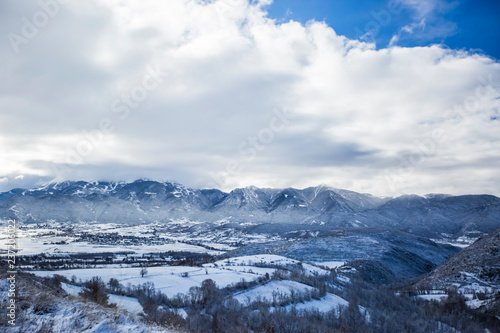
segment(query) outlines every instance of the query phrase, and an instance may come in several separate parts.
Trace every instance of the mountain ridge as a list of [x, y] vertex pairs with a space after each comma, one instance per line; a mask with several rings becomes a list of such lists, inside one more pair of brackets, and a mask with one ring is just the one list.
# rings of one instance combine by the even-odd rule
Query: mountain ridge
[[458, 196], [435, 194], [425, 196], [405, 195], [394, 198], [381, 198], [369, 194], [334, 188], [323, 185], [301, 189], [290, 188], [274, 189], [251, 186], [226, 192], [216, 189], [192, 189], [173, 181], [161, 182], [142, 179], [130, 183], [101, 181], [97, 182], [71, 181], [50, 184], [32, 189], [14, 189], [0, 194], [0, 219], [16, 218], [23, 223], [41, 223], [51, 220], [66, 222], [92, 222], [136, 224], [151, 222], [167, 223], [182, 218], [200, 222], [265, 223], [306, 224], [340, 229], [381, 228], [392, 228], [436, 239], [467, 237], [471, 234], [476, 237], [486, 234], [498, 228], [500, 219], [500, 198], [492, 195], [464, 195]]

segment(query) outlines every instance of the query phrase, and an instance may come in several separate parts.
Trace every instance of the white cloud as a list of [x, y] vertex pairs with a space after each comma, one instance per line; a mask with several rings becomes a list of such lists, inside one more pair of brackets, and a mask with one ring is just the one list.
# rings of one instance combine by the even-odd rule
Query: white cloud
[[[496, 171], [500, 165], [498, 125], [500, 65], [483, 56], [448, 50], [438, 46], [411, 48], [394, 47], [378, 50], [371, 45], [340, 36], [323, 23], [312, 22], [305, 26], [296, 22], [278, 23], [266, 17], [264, 0], [256, 4], [244, 0], [208, 1], [182, 0], [160, 1], [93, 1], [69, 3], [15, 55], [6, 38], [0, 46], [6, 65], [0, 81], [0, 147], [2, 162], [0, 175], [11, 179], [20, 174], [26, 175], [23, 184], [40, 177], [49, 178], [66, 163], [71, 162], [64, 177], [74, 179], [132, 179], [142, 177], [177, 180], [191, 186], [210, 186], [213, 174], [219, 174], [225, 189], [253, 184], [259, 186], [308, 186], [322, 183], [378, 194], [445, 192], [458, 193], [479, 192], [498, 193], [500, 178]], [[0, 28], [3, 36], [10, 32], [21, 33], [22, 17], [31, 17], [39, 8], [11, 0], [3, 2], [0, 16], [5, 24]], [[272, 132], [274, 112], [285, 108], [295, 116], [284, 129]], [[160, 68], [163, 76], [160, 85], [146, 89], [151, 68]], [[106, 135], [96, 135], [103, 122], [113, 128]], [[239, 171], [226, 173], [229, 167], [239, 166]], [[431, 7], [419, 7], [422, 14]], [[74, 158], [79, 149], [84, 156]]]
[[444, 2], [440, 0], [398, 0], [405, 6], [411, 8], [414, 12], [414, 16], [417, 20], [421, 20], [433, 13], [436, 9], [443, 6]]
[[413, 22], [405, 25], [396, 32], [390, 40], [389, 47], [397, 45], [399, 41], [409, 38], [424, 41], [431, 41], [437, 38], [445, 38], [454, 35], [457, 31], [457, 25], [454, 23], [443, 18], [442, 14], [448, 12], [459, 4], [455, 1], [437, 0], [398, 0], [404, 7], [410, 10]]
[[406, 34], [410, 35], [414, 34], [415, 30], [417, 29], [424, 30], [426, 26], [425, 22], [425, 18], [423, 18], [420, 22], [416, 23], [417, 22], [406, 25], [399, 29], [398, 33], [393, 36], [390, 41], [389, 46], [390, 47], [397, 45], [397, 44], [401, 38], [402, 35]]

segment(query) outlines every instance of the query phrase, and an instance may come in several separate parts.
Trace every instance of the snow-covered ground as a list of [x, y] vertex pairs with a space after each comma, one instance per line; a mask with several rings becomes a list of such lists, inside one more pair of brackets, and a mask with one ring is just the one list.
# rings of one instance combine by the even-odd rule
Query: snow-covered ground
[[334, 310], [338, 310], [341, 306], [346, 307], [349, 305], [349, 302], [338, 296], [330, 293], [327, 293], [325, 296], [318, 300], [312, 300], [307, 302], [287, 305], [285, 308], [287, 311], [291, 311], [294, 307], [298, 311], [318, 311], [324, 313]]
[[222, 260], [216, 262], [216, 264], [220, 266], [229, 265], [245, 265], [264, 264], [283, 265], [296, 264], [299, 262], [292, 259], [277, 255], [265, 254], [257, 255], [235, 257], [231, 258]]
[[309, 286], [304, 284], [293, 281], [287, 280], [280, 281], [272, 281], [264, 285], [258, 286], [247, 291], [235, 295], [232, 297], [242, 304], [249, 304], [255, 301], [260, 300], [268, 302], [272, 302], [274, 298], [275, 299], [280, 295], [287, 296], [291, 296], [292, 292], [299, 293], [303, 293], [309, 291], [313, 291], [315, 288]]
[[[467, 299], [465, 303], [468, 307], [472, 309], [476, 309], [488, 303], [490, 301], [486, 299], [484, 300], [480, 300], [476, 297], [475, 293], [485, 292], [487, 294], [492, 294], [491, 288], [479, 286], [473, 286], [467, 285], [469, 286], [463, 286], [457, 290]], [[429, 301], [434, 300], [439, 301], [444, 300], [449, 296], [442, 290], [434, 290], [429, 294], [419, 295], [415, 297]]]
[[[136, 298], [124, 296], [109, 294], [109, 298], [108, 303], [115, 303], [119, 309], [123, 309], [129, 312], [134, 314], [138, 314], [142, 313], [143, 309], [141, 305]], [[83, 289], [80, 287], [64, 283], [60, 284], [64, 290], [70, 295], [74, 296], [78, 296], [78, 293]]]
[[111, 278], [115, 278], [122, 284], [141, 285], [147, 282], [153, 282], [156, 289], [170, 297], [174, 296], [179, 293], [187, 293], [191, 287], [200, 286], [203, 281], [207, 279], [212, 279], [219, 287], [223, 287], [240, 282], [243, 278], [247, 281], [251, 281], [261, 276], [256, 273], [241, 272], [220, 268], [204, 267], [168, 266], [166, 267], [149, 267], [147, 276], [140, 277], [139, 268], [103, 269], [85, 269], [50, 271], [35, 271], [34, 274], [41, 276], [50, 276], [57, 274], [64, 276], [70, 279], [74, 276], [83, 281], [89, 280], [94, 276], [100, 276], [106, 284]]
[[[137, 314], [143, 311], [136, 299], [128, 297], [110, 295], [110, 302], [118, 304], [116, 308], [103, 307], [91, 302], [84, 302], [79, 299], [65, 297], [49, 292], [45, 294], [46, 288], [30, 279], [20, 279], [19, 284], [19, 295], [21, 300], [25, 300], [23, 309], [19, 311], [16, 318], [18, 325], [11, 328], [4, 326], [2, 332], [74, 332], [85, 332], [104, 333], [108, 332], [133, 333], [149, 333], [172, 332], [174, 331], [152, 324], [145, 324]], [[62, 283], [62, 287], [70, 294], [75, 296], [82, 288]], [[34, 310], [36, 304], [45, 304], [50, 304], [50, 311], [42, 314]], [[0, 289], [4, 290], [7, 281], [2, 279], [0, 283]], [[6, 295], [0, 299], [0, 303], [5, 304]]]
[[80, 287], [64, 283], [61, 283], [61, 286], [64, 291], [70, 295], [74, 296], [78, 296], [78, 293], [83, 289]]
[[[23, 226], [17, 230], [17, 243], [21, 255], [31, 255], [43, 253], [51, 254], [64, 253], [129, 252], [134, 252], [139, 254], [155, 252], [184, 251], [217, 255], [237, 248], [233, 244], [261, 243], [281, 239], [275, 236], [270, 239], [268, 235], [262, 234], [243, 234], [234, 230], [230, 232], [217, 230], [213, 230], [208, 233], [204, 229], [197, 231], [187, 227], [203, 224], [202, 222], [190, 221], [182, 221], [172, 222], [167, 225], [156, 223], [130, 226], [113, 223], [83, 223], [76, 225], [65, 222], [48, 221], [46, 224], [38, 225]], [[126, 237], [135, 237], [137, 245], [103, 244], [89, 243], [85, 241], [77, 241], [82, 233], [104, 236], [114, 234]], [[0, 250], [6, 251], [7, 248], [2, 240], [6, 239], [8, 234], [5, 224], [0, 221]], [[156, 237], [160, 240], [160, 244], [149, 244], [150, 237]], [[190, 245], [195, 243], [203, 246]]]
[[482, 292], [489, 293], [493, 293], [493, 288], [490, 283], [478, 277], [477, 274], [461, 271], [461, 278], [468, 283], [464, 285], [456, 283], [457, 287], [459, 287], [459, 292], [463, 293]]
[[[51, 254], [74, 253], [98, 253], [105, 252], [109, 253], [124, 252], [133, 252], [140, 254], [158, 252], [179, 251], [183, 251], [199, 253], [206, 253], [214, 255], [221, 254], [221, 251], [208, 250], [204, 247], [181, 243], [171, 243], [155, 245], [134, 245], [130, 246], [110, 245], [103, 245], [91, 244], [87, 242], [73, 242], [74, 238], [57, 236], [43, 236], [39, 237], [19, 237], [17, 240], [20, 255], [31, 255], [43, 253]], [[66, 240], [67, 244], [52, 244]]]
[[124, 309], [129, 312], [131, 313], [138, 314], [142, 313], [143, 311], [142, 305], [140, 304], [136, 298], [135, 298], [124, 296], [110, 294], [108, 302], [110, 303], [114, 303], [116, 304], [118, 308]]
[[319, 266], [323, 266], [328, 268], [330, 269], [334, 269], [345, 265], [346, 261], [327, 261], [323, 262], [316, 262], [315, 264]]
[[[456, 247], [465, 248], [469, 246], [476, 241], [479, 237], [478, 235], [485, 235], [485, 234], [479, 231], [469, 231], [466, 235], [459, 237], [455, 239], [451, 238], [450, 240], [451, 235], [445, 234], [441, 234], [446, 238], [440, 239], [430, 239], [433, 241], [437, 243], [446, 244], [451, 245]], [[468, 236], [472, 234], [473, 236]]]
[[218, 261], [215, 264], [220, 267], [227, 266], [225, 267], [231, 266], [230, 267], [242, 265], [248, 266], [259, 265], [274, 265], [278, 266], [301, 265], [307, 274], [312, 275], [318, 275], [329, 274], [329, 271], [320, 268], [316, 266], [285, 257], [277, 255], [266, 254], [257, 255], [236, 257]]
[[424, 295], [419, 295], [417, 296], [418, 298], [430, 301], [431, 300], [435, 300], [439, 301], [443, 299], [447, 298], [447, 294], [426, 294]]
[[278, 255], [262, 254], [263, 255], [258, 255], [235, 257], [226, 259], [215, 262], [216, 265], [221, 266], [226, 266], [247, 265], [251, 266], [255, 264], [264, 264], [281, 265], [296, 264], [298, 261]]
[[[248, 266], [218, 266], [220, 269], [238, 272], [251, 273], [249, 274], [265, 275], [267, 272], [270, 276], [271, 275], [277, 270], [274, 268], [269, 268], [250, 266], [246, 265]], [[207, 267], [214, 267], [214, 265], [212, 264], [205, 264], [202, 266]]]
[[237, 247], [226, 245], [228, 244], [223, 244], [211, 242], [203, 242], [203, 245], [209, 247], [217, 249], [217, 250], [228, 251], [237, 249]]

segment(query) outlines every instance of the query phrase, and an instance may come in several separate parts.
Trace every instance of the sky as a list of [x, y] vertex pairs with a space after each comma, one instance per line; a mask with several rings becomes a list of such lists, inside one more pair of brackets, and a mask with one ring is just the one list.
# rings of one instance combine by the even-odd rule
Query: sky
[[87, 180], [132, 181], [136, 179], [173, 180], [190, 187], [230, 189], [249, 186], [281, 188], [324, 185], [382, 196], [435, 193], [500, 195], [500, 5], [498, 1], [391, 0], [387, 1], [267, 0], [105, 0], [51, 0], [29, 1], [5, 0], [0, 2], [0, 101], [0, 192], [18, 187], [28, 188], [62, 180]]

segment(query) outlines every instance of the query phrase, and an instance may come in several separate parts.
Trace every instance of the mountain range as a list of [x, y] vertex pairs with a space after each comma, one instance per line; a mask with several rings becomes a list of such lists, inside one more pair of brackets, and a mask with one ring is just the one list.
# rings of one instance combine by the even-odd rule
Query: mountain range
[[427, 237], [457, 239], [464, 236], [477, 237], [495, 230], [500, 224], [500, 198], [490, 195], [428, 195], [424, 196], [406, 195], [394, 198], [382, 198], [366, 194], [323, 186], [300, 189], [274, 189], [251, 187], [235, 189], [229, 193], [214, 189], [191, 189], [174, 182], [160, 182], [148, 180], [138, 180], [130, 183], [69, 181], [54, 183], [35, 189], [15, 189], [0, 194], [0, 219], [15, 218], [24, 223], [43, 223], [48, 221], [69, 222], [88, 222], [134, 224], [158, 222], [166, 223], [180, 219], [204, 222], [253, 223], [260, 224], [297, 224], [313, 226], [319, 229], [358, 229], [379, 228], [403, 231]]

